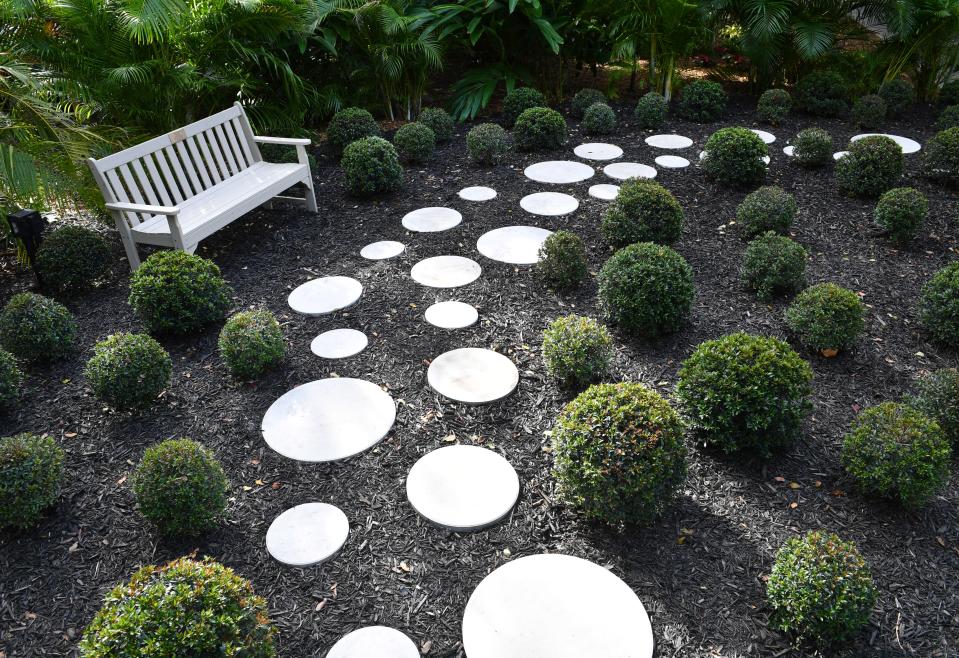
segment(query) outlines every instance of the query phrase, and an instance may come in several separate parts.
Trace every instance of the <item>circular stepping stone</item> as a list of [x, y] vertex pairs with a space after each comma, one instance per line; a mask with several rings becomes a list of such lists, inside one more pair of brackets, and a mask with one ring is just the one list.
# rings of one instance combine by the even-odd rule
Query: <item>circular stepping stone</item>
[[789, 145], [783, 148], [783, 153], [789, 157], [793, 157], [794, 155], [794, 145]]
[[420, 658], [420, 652], [414, 642], [401, 632], [392, 628], [381, 626], [371, 626], [358, 629], [348, 634], [335, 643], [327, 654], [326, 658]]
[[655, 163], [660, 166], [667, 168], [684, 168], [690, 166], [690, 161], [687, 159], [679, 156], [669, 155], [663, 155], [655, 158]]
[[569, 184], [579, 182], [590, 178], [595, 174], [595, 170], [590, 166], [583, 163], [572, 161], [546, 161], [531, 165], [524, 170], [525, 177], [537, 182], [557, 184]]
[[476, 280], [482, 272], [480, 265], [471, 259], [459, 256], [446, 255], [427, 258], [415, 264], [410, 273], [412, 278], [422, 285], [438, 288], [452, 288], [466, 285]]
[[296, 506], [284, 512], [274, 519], [267, 532], [266, 539], [267, 550], [274, 559], [289, 566], [304, 567], [324, 562], [334, 556], [345, 545], [349, 532], [349, 521], [343, 512], [335, 506], [324, 503], [308, 503]]
[[396, 415], [396, 407], [392, 397], [378, 386], [368, 381], [350, 378], [328, 378], [301, 385], [287, 392], [273, 403], [264, 416], [262, 423], [262, 433], [268, 445], [279, 454], [295, 460], [307, 462], [325, 462], [342, 460], [365, 451], [383, 439], [393, 426]]
[[392, 258], [401, 254], [405, 249], [405, 244], [395, 241], [380, 241], [366, 245], [360, 252], [361, 257], [371, 260], [382, 260]]
[[524, 196], [520, 202], [521, 207], [532, 214], [543, 216], [557, 216], [569, 214], [578, 209], [579, 201], [574, 197], [568, 194], [553, 192], [540, 192]]
[[770, 156], [766, 155], [768, 156], [762, 156], [761, 159], [766, 165], [770, 164], [771, 160]]
[[645, 607], [629, 586], [606, 568], [576, 557], [557, 554], [540, 554], [521, 558], [504, 564], [484, 579], [474, 591], [465, 607], [462, 630], [464, 649], [469, 658], [582, 658], [586, 656], [628, 658], [652, 658], [654, 646], [652, 630]]
[[497, 192], [493, 188], [482, 186], [475, 186], [462, 189], [458, 194], [460, 198], [468, 201], [481, 202], [489, 201], [497, 196]]
[[599, 184], [589, 187], [589, 195], [595, 198], [608, 201], [613, 200], [618, 196], [620, 188], [618, 185], [608, 184]]
[[492, 230], [481, 236], [477, 242], [477, 250], [483, 255], [492, 260], [513, 264], [522, 265], [534, 264], [538, 261], [540, 248], [552, 232], [542, 228], [527, 226], [509, 226]]
[[644, 141], [647, 145], [655, 148], [668, 149], [678, 149], [687, 148], [694, 143], [690, 138], [684, 136], [673, 134], [659, 134], [647, 137]]
[[445, 301], [436, 303], [427, 308], [424, 315], [427, 322], [434, 326], [445, 329], [460, 329], [473, 325], [478, 319], [478, 312], [472, 305], [456, 301]]
[[916, 141], [912, 139], [890, 134], [876, 133], [855, 134], [849, 141], [854, 142], [869, 136], [883, 136], [893, 140], [901, 147], [903, 154], [910, 154], [918, 152], [921, 148], [921, 145]]
[[652, 179], [656, 177], [657, 172], [653, 167], [643, 164], [628, 162], [618, 162], [606, 166], [602, 171], [609, 177], [620, 180], [625, 180], [629, 178], [643, 178]]
[[763, 142], [768, 145], [776, 141], [776, 138], [773, 134], [763, 130], [755, 129], [749, 129], [762, 139]]
[[847, 155], [850, 151], [839, 151], [834, 153], [833, 156], [834, 160], [838, 160]]
[[574, 154], [578, 157], [591, 160], [604, 161], [618, 158], [623, 155], [623, 149], [616, 145], [605, 143], [586, 143], [578, 146], [574, 149]]
[[460, 348], [445, 353], [435, 358], [428, 368], [427, 377], [429, 385], [438, 393], [452, 400], [469, 404], [482, 404], [497, 401], [507, 396], [516, 388], [519, 378], [518, 370], [509, 358], [492, 350], [476, 348]]
[[299, 286], [290, 293], [288, 300], [289, 306], [296, 312], [310, 316], [317, 316], [327, 314], [351, 306], [359, 299], [363, 291], [362, 283], [352, 278], [341, 276], [333, 276], [311, 280]]
[[458, 532], [476, 531], [493, 525], [508, 515], [516, 503], [520, 489], [518, 476], [507, 460], [492, 450], [476, 446], [455, 445], [436, 449], [420, 458], [411, 469], [406, 480], [407, 497], [413, 508], [423, 517], [439, 526]]
[[365, 349], [368, 343], [368, 338], [363, 332], [348, 328], [341, 328], [324, 332], [311, 341], [311, 351], [319, 357], [327, 359], [337, 359], [346, 358], [359, 353]]
[[412, 232], [438, 232], [450, 229], [461, 223], [462, 215], [454, 209], [443, 207], [426, 207], [411, 212], [405, 215], [402, 220], [403, 226]]

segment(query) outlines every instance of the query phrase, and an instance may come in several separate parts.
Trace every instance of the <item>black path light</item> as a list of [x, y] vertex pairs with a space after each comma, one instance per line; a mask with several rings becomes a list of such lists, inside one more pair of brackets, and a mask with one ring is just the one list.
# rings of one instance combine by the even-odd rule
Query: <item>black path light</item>
[[42, 240], [42, 234], [47, 222], [38, 211], [30, 209], [22, 209], [7, 215], [7, 219], [9, 224], [12, 236], [20, 240], [24, 246], [31, 266], [34, 266], [36, 252]]

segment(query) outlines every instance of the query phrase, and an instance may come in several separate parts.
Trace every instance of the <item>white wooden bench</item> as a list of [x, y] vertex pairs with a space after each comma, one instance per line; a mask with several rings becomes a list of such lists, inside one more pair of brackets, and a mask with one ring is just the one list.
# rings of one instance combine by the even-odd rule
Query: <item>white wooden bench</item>
[[[118, 228], [132, 269], [136, 270], [140, 263], [136, 243], [170, 247], [193, 253], [199, 242], [244, 214], [275, 198], [300, 202], [313, 212], [318, 212], [306, 149], [311, 140], [254, 136], [242, 106], [237, 102], [233, 107], [169, 133], [98, 160], [90, 158], [88, 163]], [[259, 143], [296, 147], [298, 163], [273, 163], [264, 161], [258, 147]], [[299, 183], [305, 186], [304, 198], [280, 196], [285, 190]]]

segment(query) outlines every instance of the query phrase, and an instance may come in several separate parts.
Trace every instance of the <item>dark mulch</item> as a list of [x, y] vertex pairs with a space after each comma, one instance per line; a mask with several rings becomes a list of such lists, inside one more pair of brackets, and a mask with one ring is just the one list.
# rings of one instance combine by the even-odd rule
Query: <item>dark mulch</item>
[[[266, 307], [279, 316], [289, 339], [289, 354], [281, 367], [254, 384], [234, 384], [216, 353], [216, 326], [201, 335], [163, 341], [176, 360], [173, 384], [154, 408], [136, 417], [109, 412], [89, 395], [81, 370], [93, 343], [112, 332], [141, 329], [128, 306], [125, 264], [119, 257], [110, 283], [84, 298], [67, 301], [80, 320], [82, 351], [61, 365], [30, 371], [23, 406], [2, 420], [2, 432], [49, 432], [68, 452], [69, 477], [59, 503], [34, 531], [0, 535], [0, 656], [74, 655], [77, 640], [107, 590], [142, 564], [161, 562], [193, 551], [219, 559], [250, 579], [269, 602], [281, 657], [322, 656], [340, 635], [366, 624], [387, 624], [407, 632], [429, 656], [460, 656], [460, 621], [469, 594], [488, 572], [509, 559], [544, 551], [568, 552], [607, 565], [633, 587], [650, 611], [660, 656], [955, 656], [959, 650], [959, 492], [955, 483], [929, 506], [913, 514], [858, 495], [838, 464], [840, 439], [860, 408], [907, 393], [919, 372], [957, 364], [956, 355], [931, 345], [918, 326], [915, 305], [921, 284], [955, 256], [957, 197], [917, 177], [916, 156], [909, 157], [906, 180], [930, 196], [931, 217], [917, 242], [899, 250], [873, 234], [870, 203], [838, 196], [831, 171], [803, 172], [780, 153], [787, 137], [816, 122], [830, 130], [840, 146], [857, 131], [847, 123], [798, 117], [777, 128], [769, 180], [795, 193], [801, 210], [793, 234], [811, 252], [810, 282], [830, 280], [862, 293], [869, 310], [866, 334], [855, 350], [829, 361], [808, 354], [815, 370], [815, 404], [800, 445], [766, 463], [720, 457], [689, 445], [689, 477], [675, 508], [654, 527], [621, 531], [583, 522], [558, 499], [550, 472], [548, 430], [569, 396], [547, 380], [538, 352], [541, 332], [551, 318], [570, 312], [597, 314], [595, 281], [566, 297], [545, 290], [527, 270], [489, 262], [475, 254], [475, 239], [491, 228], [517, 223], [572, 228], [585, 238], [594, 272], [610, 253], [596, 230], [604, 204], [585, 195], [591, 181], [567, 188], [583, 201], [579, 213], [555, 220], [528, 216], [517, 205], [521, 195], [544, 188], [523, 178], [524, 165], [563, 154], [515, 155], [493, 170], [477, 169], [466, 161], [463, 127], [428, 167], [409, 167], [405, 192], [369, 201], [347, 198], [333, 159], [318, 152], [318, 218], [293, 209], [256, 212], [204, 244], [199, 253], [217, 261], [236, 291], [235, 308]], [[744, 193], [709, 184], [696, 167], [659, 175], [685, 207], [687, 223], [677, 247], [696, 272], [697, 295], [691, 324], [677, 335], [652, 343], [619, 337], [613, 378], [639, 380], [669, 396], [681, 361], [703, 340], [738, 330], [784, 336], [783, 301], [766, 306], [742, 289], [737, 276], [744, 245], [729, 222]], [[788, 536], [821, 527], [858, 542], [882, 591], [869, 627], [853, 645], [829, 651], [799, 648], [769, 627], [763, 585], [776, 549]], [[399, 405], [396, 428], [380, 446], [343, 464], [299, 465], [268, 450], [258, 431], [263, 413], [276, 398], [295, 385], [333, 374], [366, 378], [387, 387]], [[515, 465], [524, 485], [519, 505], [506, 523], [475, 535], [457, 535], [429, 526], [405, 502], [404, 475], [419, 456], [453, 440], [498, 449]], [[147, 445], [179, 435], [198, 439], [213, 447], [233, 482], [229, 511], [221, 529], [199, 542], [161, 541], [138, 515], [126, 480]], [[351, 520], [351, 539], [332, 563], [301, 571], [281, 567], [266, 554], [263, 541], [269, 521], [294, 503], [327, 500], [343, 508]], [[475, 408], [449, 403], [430, 392], [424, 377], [430, 359], [460, 345], [491, 347], [510, 355], [522, 372], [518, 391], [501, 403]], [[366, 287], [361, 301], [347, 312], [319, 319], [296, 317], [284, 303], [289, 290], [314, 276], [355, 275]], [[484, 277], [460, 291], [437, 291], [413, 284], [408, 269], [421, 258], [450, 253], [480, 259]], [[324, 362], [310, 355], [308, 344], [318, 332], [338, 326], [360, 327], [372, 339], [366, 352], [343, 362]], [[468, 330], [447, 333], [424, 324], [421, 313], [434, 301], [454, 298], [477, 305], [482, 321]], [[445, 203], [462, 210], [465, 222], [443, 234], [408, 235], [399, 222], [405, 211]], [[622, 131], [609, 139], [625, 147], [627, 159], [651, 163], [654, 156], [624, 105]], [[377, 264], [360, 259], [359, 247], [381, 238], [409, 244], [402, 258]], [[924, 140], [931, 136], [932, 110], [923, 107], [888, 130]], [[488, 183], [500, 193], [490, 204], [466, 204], [454, 196], [461, 187]], [[672, 119], [664, 129], [694, 137], [691, 160], [715, 125], [699, 126]], [[736, 101], [729, 122], [753, 125], [748, 98]], [[7, 292], [31, 284], [24, 274], [3, 280]], [[584, 140], [574, 128], [570, 147]]]

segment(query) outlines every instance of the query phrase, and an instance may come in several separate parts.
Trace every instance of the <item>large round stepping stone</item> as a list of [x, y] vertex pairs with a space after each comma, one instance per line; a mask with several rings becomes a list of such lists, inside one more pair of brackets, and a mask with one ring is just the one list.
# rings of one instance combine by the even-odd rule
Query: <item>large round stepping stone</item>
[[424, 314], [426, 321], [433, 326], [445, 329], [460, 329], [473, 325], [478, 319], [478, 312], [472, 305], [457, 301], [446, 301], [436, 303], [427, 308]]
[[590, 187], [588, 192], [590, 196], [602, 200], [612, 201], [618, 196], [620, 188], [618, 185], [608, 184], [598, 184]]
[[510, 264], [525, 265], [535, 264], [538, 260], [538, 254], [544, 242], [553, 232], [543, 228], [528, 226], [509, 226], [492, 230], [482, 235], [477, 242], [477, 250], [489, 259]]
[[359, 629], [348, 634], [337, 641], [327, 654], [326, 658], [420, 658], [420, 653], [414, 642], [401, 632], [392, 628], [381, 626], [371, 626]]
[[623, 155], [623, 149], [616, 145], [605, 143], [587, 143], [577, 146], [574, 150], [574, 154], [578, 157], [591, 160], [604, 161], [618, 158]]
[[795, 146], [793, 145], [788, 145], [783, 148], [783, 153], [789, 157], [793, 157], [794, 156], [794, 152]]
[[482, 186], [475, 186], [462, 189], [458, 194], [460, 198], [468, 201], [483, 202], [491, 200], [497, 196], [497, 192], [493, 188]]
[[267, 532], [266, 539], [267, 551], [278, 561], [289, 566], [304, 567], [324, 562], [334, 556], [345, 545], [349, 532], [349, 522], [344, 513], [337, 507], [324, 503], [308, 503], [296, 506], [284, 512], [274, 519]]
[[348, 328], [341, 328], [324, 332], [311, 341], [311, 351], [319, 357], [327, 359], [337, 359], [346, 358], [359, 353], [365, 349], [368, 343], [368, 338], [363, 332]]
[[371, 260], [382, 260], [392, 258], [401, 254], [405, 249], [405, 244], [395, 241], [379, 241], [366, 245], [360, 252], [361, 257]]
[[620, 180], [625, 180], [631, 178], [644, 178], [651, 179], [656, 177], [657, 172], [653, 167], [643, 164], [628, 162], [618, 162], [606, 166], [603, 170], [606, 175], [612, 178]]
[[405, 215], [402, 220], [403, 226], [413, 232], [438, 232], [450, 229], [458, 225], [462, 220], [462, 215], [454, 209], [443, 207], [426, 207], [411, 212]]
[[503, 355], [488, 349], [472, 348], [461, 348], [444, 353], [433, 360], [427, 371], [427, 379], [430, 386], [438, 393], [452, 400], [469, 404], [482, 404], [497, 401], [507, 396], [516, 388], [519, 378], [518, 370], [511, 360]]
[[655, 158], [655, 163], [661, 167], [670, 168], [684, 168], [690, 166], [690, 161], [687, 159], [679, 156], [671, 155], [662, 155]]
[[521, 199], [520, 204], [523, 209], [532, 214], [543, 216], [557, 216], [569, 214], [578, 209], [579, 201], [571, 195], [555, 192], [541, 192], [528, 195]]
[[583, 163], [572, 161], [546, 161], [531, 165], [523, 171], [526, 177], [537, 182], [557, 184], [569, 184], [579, 182], [590, 178], [595, 174], [595, 170], [590, 166]]
[[763, 142], [768, 145], [776, 141], [776, 138], [773, 134], [763, 130], [755, 129], [749, 129], [762, 139]]
[[518, 499], [520, 487], [518, 476], [508, 461], [494, 451], [477, 446], [453, 445], [435, 450], [420, 458], [411, 469], [406, 480], [407, 497], [411, 505], [421, 516], [438, 525], [457, 532], [476, 531], [493, 525], [509, 514]]
[[288, 300], [289, 306], [295, 311], [304, 315], [317, 316], [331, 313], [350, 306], [359, 299], [363, 291], [362, 283], [352, 278], [341, 276], [332, 276], [311, 280], [299, 286], [290, 293]]
[[903, 154], [910, 154], [918, 152], [921, 148], [921, 145], [916, 141], [911, 139], [891, 134], [875, 133], [856, 134], [849, 141], [854, 142], [869, 136], [883, 136], [893, 140], [901, 147]]
[[673, 134], [659, 134], [647, 137], [644, 141], [648, 145], [655, 148], [668, 149], [680, 149], [687, 148], [694, 143], [690, 138], [684, 136]]
[[652, 631], [645, 607], [628, 585], [608, 570], [594, 563], [572, 556], [556, 554], [541, 554], [521, 558], [504, 564], [484, 579], [471, 595], [464, 612], [462, 632], [464, 649], [469, 658], [581, 658], [585, 656], [611, 658], [652, 658], [654, 647]]
[[396, 415], [396, 407], [392, 397], [378, 386], [368, 381], [350, 378], [328, 378], [301, 385], [287, 392], [273, 403], [264, 416], [262, 423], [262, 433], [268, 445], [281, 455], [303, 462], [327, 462], [345, 459], [365, 451], [383, 439], [393, 426]]
[[416, 263], [411, 270], [410, 274], [413, 279], [422, 285], [438, 288], [452, 288], [466, 285], [476, 280], [482, 272], [480, 265], [471, 259], [459, 256], [446, 255], [428, 258]]

